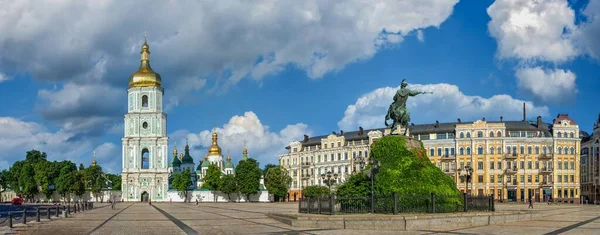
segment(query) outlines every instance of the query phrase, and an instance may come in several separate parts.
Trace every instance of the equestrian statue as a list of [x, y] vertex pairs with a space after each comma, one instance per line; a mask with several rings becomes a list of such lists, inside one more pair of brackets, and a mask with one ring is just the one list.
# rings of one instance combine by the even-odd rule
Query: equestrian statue
[[[404, 78], [401, 84], [401, 88], [397, 90], [397, 91], [393, 99], [394, 100], [392, 104], [390, 104], [387, 114], [385, 118], [385, 127], [391, 127], [391, 133], [393, 133], [401, 126], [405, 128], [404, 135], [408, 135], [408, 127], [410, 120], [410, 113], [406, 106], [406, 103], [409, 96], [415, 96], [421, 94], [433, 94], [433, 92], [425, 92], [421, 91], [413, 90], [406, 88], [408, 84]], [[391, 124], [387, 124], [389, 119], [393, 121]]]

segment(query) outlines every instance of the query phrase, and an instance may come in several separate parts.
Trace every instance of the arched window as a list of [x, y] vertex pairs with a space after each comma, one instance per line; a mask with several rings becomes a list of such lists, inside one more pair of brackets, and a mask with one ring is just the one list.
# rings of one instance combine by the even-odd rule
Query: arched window
[[502, 135], [501, 131], [498, 131], [497, 133], [497, 137], [502, 137]]
[[145, 148], [142, 150], [141, 157], [141, 168], [144, 169], [148, 169], [149, 167], [149, 152], [147, 148]]
[[575, 133], [571, 132], [569, 137], [572, 138], [574, 138], [574, 134]]
[[470, 132], [467, 132], [466, 135], [467, 138], [471, 138]]
[[478, 155], [482, 155], [483, 153], [483, 146], [482, 148], [481, 146], [477, 148], [477, 153]]
[[525, 154], [525, 148], [522, 144], [520, 147], [520, 154]]
[[562, 147], [558, 147], [558, 154], [562, 154]]
[[566, 131], [562, 134], [564, 134], [564, 138], [567, 138], [568, 137], [568, 133]]
[[489, 132], [489, 137], [494, 137], [494, 132], [492, 131]]
[[545, 146], [543, 146], [542, 150], [543, 154], [546, 154], [547, 152], [547, 147]]
[[462, 132], [460, 132], [460, 138], [464, 138], [464, 133]]
[[517, 154], [517, 147], [516, 146], [512, 146], [512, 152], [513, 154]]
[[497, 153], [500, 154], [502, 154], [502, 147], [498, 147], [497, 149]]
[[[494, 147], [490, 147], [490, 151], [489, 149], [490, 153], [490, 154], [494, 154], [495, 150], [495, 148]], [[493, 133], [493, 132], [492, 131], [492, 133]]]
[[462, 148], [459, 148], [459, 155], [464, 155], [464, 148], [460, 147]]
[[148, 97], [147, 95], [143, 95], [142, 98], [142, 107], [148, 107]]
[[477, 137], [480, 138], [484, 137], [483, 136], [483, 132], [482, 131], [478, 131], [477, 133]]
[[539, 146], [536, 146], [535, 149], [535, 154], [540, 154], [540, 151], [539, 153], [540, 149]]
[[506, 151], [509, 155], [511, 152], [511, 147], [509, 146], [506, 147]]
[[467, 155], [471, 155], [471, 148], [469, 147], [466, 148], [466, 153]]
[[528, 146], [527, 149], [527, 154], [532, 154], [532, 146]]
[[438, 150], [437, 153], [438, 151], [438, 156], [441, 156], [442, 154], [442, 149], [440, 148], [436, 149]]
[[562, 137], [562, 133], [560, 132], [558, 132], [557, 134], [557, 138], [558, 136], [559, 138]]
[[575, 150], [572, 146], [570, 149], [570, 153], [571, 155], [575, 155]]
[[430, 157], [434, 156], [435, 155], [435, 151], [434, 148], [431, 148], [430, 151]]

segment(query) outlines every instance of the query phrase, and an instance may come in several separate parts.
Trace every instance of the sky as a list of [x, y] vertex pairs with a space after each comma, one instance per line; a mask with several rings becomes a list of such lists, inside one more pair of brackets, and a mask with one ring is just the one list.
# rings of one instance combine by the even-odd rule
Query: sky
[[101, 1], [18, 1], [0, 0], [0, 161], [0, 169], [7, 168], [15, 161], [23, 159], [28, 150], [34, 149], [46, 152], [50, 160], [69, 160], [89, 166], [95, 152], [98, 163], [108, 172], [121, 172], [121, 142], [129, 76], [139, 68], [141, 47], [146, 30], [152, 68], [162, 76], [170, 151], [176, 142], [179, 152], [187, 140], [196, 163], [205, 156], [213, 128], [219, 135], [219, 142], [225, 156], [229, 151], [234, 162], [241, 160], [242, 149], [246, 144], [250, 155], [262, 164], [276, 163], [288, 144], [303, 137], [329, 134], [333, 131], [383, 127], [385, 113], [402, 79], [406, 79], [411, 88], [435, 93], [408, 99], [414, 124], [477, 120], [484, 117], [488, 120], [522, 120], [522, 102], [527, 106], [527, 118], [533, 120], [539, 115], [549, 123], [560, 113], [568, 113], [584, 131], [590, 132], [600, 111], [597, 99], [600, 86], [600, 1], [567, 0], [491, 0], [466, 1], [452, 0], [246, 1], [240, 0], [194, 1]]

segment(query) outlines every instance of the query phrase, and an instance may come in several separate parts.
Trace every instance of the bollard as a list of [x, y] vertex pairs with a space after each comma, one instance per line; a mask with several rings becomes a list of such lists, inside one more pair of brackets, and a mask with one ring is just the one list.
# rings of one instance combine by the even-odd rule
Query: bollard
[[435, 193], [432, 192], [431, 195], [431, 203], [432, 207], [431, 209], [431, 213], [436, 213], [435, 197]]
[[463, 200], [464, 212], [467, 212], [468, 210], [468, 202], [467, 193], [463, 193]]
[[39, 206], [36, 210], [36, 222], [40, 222], [41, 221], [40, 218], [40, 209]]
[[57, 205], [55, 209], [56, 209], [56, 217], [59, 217], [59, 208]]
[[23, 224], [26, 224], [27, 219], [26, 210], [27, 209], [23, 209], [22, 215], [23, 219]]
[[10, 211], [8, 214], [9, 226], [9, 228], [13, 228], [12, 214]]
[[67, 211], [65, 206], [63, 206], [63, 214], [64, 218], [67, 218], [68, 216], [68, 211]]
[[49, 219], [50, 221], [51, 217], [50, 207], [48, 207], [46, 208], [47, 212], [47, 219]]

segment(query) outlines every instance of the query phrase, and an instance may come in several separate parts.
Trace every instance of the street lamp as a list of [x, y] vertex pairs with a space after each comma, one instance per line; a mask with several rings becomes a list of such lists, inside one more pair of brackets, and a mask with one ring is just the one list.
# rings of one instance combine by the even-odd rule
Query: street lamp
[[381, 167], [381, 161], [378, 160], [376, 161], [371, 158], [370, 160], [371, 168], [370, 172], [371, 174], [371, 212], [373, 215], [374, 211], [374, 181], [375, 171]]
[[336, 182], [338, 178], [338, 174], [337, 173], [333, 173], [333, 175], [331, 171], [326, 172], [328, 173], [321, 174], [321, 177], [324, 183], [329, 186], [329, 190], [331, 193], [331, 185], [332, 185]]
[[465, 193], [469, 192], [468, 191], [468, 184], [471, 179], [473, 171], [472, 167], [468, 165], [465, 168], [460, 170], [461, 171], [463, 176], [465, 179]]

